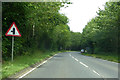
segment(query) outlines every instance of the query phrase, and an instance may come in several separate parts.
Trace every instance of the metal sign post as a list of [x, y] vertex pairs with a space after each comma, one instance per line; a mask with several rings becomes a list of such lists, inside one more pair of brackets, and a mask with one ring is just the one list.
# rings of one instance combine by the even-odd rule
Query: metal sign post
[[12, 48], [11, 61], [13, 61], [14, 57], [14, 36], [19, 37], [21, 37], [21, 35], [14, 21], [11, 26], [8, 30], [6, 34], [4, 35], [8, 36], [12, 36]]
[[13, 55], [14, 49], [14, 36], [12, 36], [12, 59], [11, 59], [13, 63], [13, 61], [14, 53]]

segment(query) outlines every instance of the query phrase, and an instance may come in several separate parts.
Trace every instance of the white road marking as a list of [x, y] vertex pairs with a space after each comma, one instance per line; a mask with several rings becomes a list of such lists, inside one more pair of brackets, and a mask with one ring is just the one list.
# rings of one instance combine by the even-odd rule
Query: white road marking
[[100, 76], [102, 76], [94, 70], [92, 70], [93, 72]]
[[88, 66], [81, 62], [78, 62], [81, 64], [86, 67], [88, 67]]
[[53, 57], [48, 58], [51, 59]]
[[19, 77], [20, 78], [15, 80], [18, 80], [22, 78], [33, 71], [34, 70], [38, 67], [46, 63], [48, 61], [46, 60], [40, 64], [36, 67], [31, 69], [31, 70]]
[[58, 54], [53, 55], [56, 56]]
[[115, 64], [119, 64], [119, 63], [111, 61], [105, 60], [100, 58], [96, 58], [91, 56], [82, 56], [84, 57], [97, 59], [103, 61], [110, 62]]
[[[96, 74], [103, 78], [105, 77], [101, 75], [94, 70], [93, 70], [90, 68], [85, 64], [81, 62], [79, 62], [79, 63], [88, 68]], [[70, 54], [68, 54], [72, 56], [71, 57], [77, 61], [79, 61], [79, 60], [75, 58]]]
[[73, 55], [72, 58], [74, 59]]
[[26, 73], [19, 77], [20, 78], [15, 80], [18, 80], [22, 78], [31, 72], [36, 69], [36, 67], [32, 69]]
[[[24, 77], [28, 74], [30, 73], [38, 67], [46, 63], [49, 59], [53, 58], [53, 56], [49, 58], [37, 66], [33, 68], [29, 71], [24, 74], [17, 79], [15, 80], [18, 80]], [[56, 53], [54, 56], [57, 55]]]
[[79, 60], [75, 58], [76, 62], [77, 61]]
[[[88, 67], [88, 66], [81, 62], [78, 62], [81, 64], [86, 67]], [[72, 56], [70, 55], [72, 54], [69, 54], [71, 57], [77, 61], [80, 61]]]

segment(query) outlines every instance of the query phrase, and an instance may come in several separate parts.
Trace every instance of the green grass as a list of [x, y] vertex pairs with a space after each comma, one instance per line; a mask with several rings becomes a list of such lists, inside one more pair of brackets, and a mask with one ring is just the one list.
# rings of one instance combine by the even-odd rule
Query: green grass
[[115, 62], [120, 63], [120, 61], [118, 61], [118, 57], [117, 53], [102, 53], [94, 54], [82, 53], [83, 55], [90, 56], [97, 58], [101, 58], [102, 59], [111, 61]]
[[26, 67], [30, 67], [29, 66], [41, 61], [42, 61], [47, 58], [59, 52], [46, 52], [36, 51], [34, 54], [21, 56], [16, 57], [13, 62], [9, 61], [4, 62], [4, 64], [2, 66], [2, 78], [6, 78], [11, 75], [15, 74], [15, 73], [20, 71], [26, 68]]

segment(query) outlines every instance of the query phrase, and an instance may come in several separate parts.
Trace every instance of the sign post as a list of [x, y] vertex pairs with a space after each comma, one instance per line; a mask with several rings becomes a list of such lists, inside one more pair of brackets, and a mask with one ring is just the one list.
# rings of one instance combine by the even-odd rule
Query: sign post
[[8, 36], [12, 36], [12, 48], [11, 61], [13, 61], [14, 57], [14, 36], [19, 37], [21, 37], [21, 35], [14, 21], [11, 26], [8, 30], [6, 34], [4, 35]]
[[12, 60], [13, 62], [13, 57], [14, 53], [13, 55], [14, 47], [14, 36], [12, 36]]

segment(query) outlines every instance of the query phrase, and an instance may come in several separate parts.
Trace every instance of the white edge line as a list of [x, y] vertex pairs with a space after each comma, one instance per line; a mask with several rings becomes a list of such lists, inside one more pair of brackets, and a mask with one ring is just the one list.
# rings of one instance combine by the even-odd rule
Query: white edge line
[[[25, 76], [31, 72], [36, 69], [36, 67], [32, 69], [23, 75], [18, 78], [20, 78], [24, 77]], [[18, 80], [19, 80], [20, 79], [18, 79]]]
[[16, 80], [18, 80], [22, 78], [33, 71], [34, 70], [38, 67], [42, 65], [47, 62], [47, 60], [41, 63], [41, 64], [36, 67], [32, 69], [26, 73], [19, 77], [20, 78]]
[[[34, 70], [38, 67], [42, 65], [47, 62], [47, 61], [53, 57], [53, 56], [49, 58], [37, 66], [32, 69], [21, 76], [20, 75], [19, 79], [15, 79], [18, 80], [22, 78], [33, 71]], [[56, 55], [57, 55], [57, 54], [56, 53]]]

